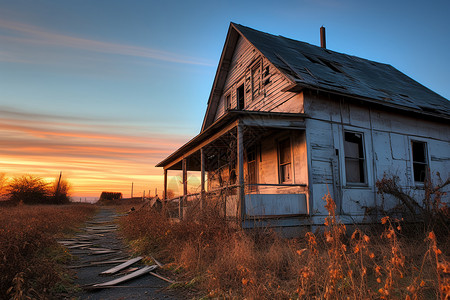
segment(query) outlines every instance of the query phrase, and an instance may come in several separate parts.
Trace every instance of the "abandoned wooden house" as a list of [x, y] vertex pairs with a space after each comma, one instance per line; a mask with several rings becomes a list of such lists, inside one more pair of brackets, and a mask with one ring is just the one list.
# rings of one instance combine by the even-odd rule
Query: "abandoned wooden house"
[[337, 214], [344, 223], [370, 222], [367, 209], [383, 206], [384, 210], [399, 204], [395, 198], [383, 198], [377, 194], [376, 181], [386, 176], [398, 176], [400, 185], [411, 193], [421, 195], [426, 176], [448, 178], [450, 174], [450, 102], [389, 65], [332, 51], [325, 47], [324, 29], [321, 28], [321, 47], [262, 32], [231, 22], [210, 95], [201, 132], [157, 165], [164, 168], [164, 183], [166, 192], [168, 171], [183, 170], [183, 195], [180, 199], [180, 218], [194, 196], [187, 193], [187, 172], [200, 172], [200, 194], [195, 196], [204, 201], [219, 199], [223, 205], [223, 214], [247, 228], [258, 224], [277, 227], [322, 224], [327, 214], [322, 197], [329, 192], [337, 204]]

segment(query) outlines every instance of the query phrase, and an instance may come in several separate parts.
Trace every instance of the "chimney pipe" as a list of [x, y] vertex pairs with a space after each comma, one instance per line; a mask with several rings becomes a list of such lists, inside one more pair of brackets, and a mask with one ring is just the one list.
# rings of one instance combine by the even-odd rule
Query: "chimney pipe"
[[321, 26], [320, 29], [320, 43], [322, 48], [326, 48], [326, 40], [325, 31], [325, 27]]

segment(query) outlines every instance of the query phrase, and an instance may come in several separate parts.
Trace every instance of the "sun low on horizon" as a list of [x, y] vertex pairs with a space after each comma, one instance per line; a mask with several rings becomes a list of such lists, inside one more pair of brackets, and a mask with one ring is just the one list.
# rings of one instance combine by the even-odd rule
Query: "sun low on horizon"
[[[450, 26], [446, 14], [450, 8], [448, 2], [438, 1], [434, 4], [382, 1], [372, 4], [354, 0], [284, 1], [273, 3], [269, 1], [229, 1], [222, 3], [207, 1], [164, 3], [153, 1], [25, 1], [0, 2], [0, 173], [9, 178], [30, 174], [52, 181], [62, 173], [72, 186], [73, 201], [99, 197], [102, 191], [121, 192], [126, 197], [135, 196], [163, 194], [163, 169], [154, 167], [197, 134], [200, 130], [230, 22], [235, 22], [263, 31], [314, 44], [319, 42], [319, 27], [327, 26], [327, 43], [332, 50], [390, 64], [446, 98], [450, 98], [448, 79], [450, 75], [450, 41], [446, 32]], [[168, 180], [170, 189], [177, 193], [180, 189], [180, 174], [172, 172]], [[191, 176], [189, 184], [193, 191], [199, 185], [198, 178]]]

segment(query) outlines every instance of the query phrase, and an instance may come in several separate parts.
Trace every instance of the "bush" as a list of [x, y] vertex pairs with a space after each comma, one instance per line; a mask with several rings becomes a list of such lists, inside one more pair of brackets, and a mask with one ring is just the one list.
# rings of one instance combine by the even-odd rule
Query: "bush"
[[49, 198], [51, 194], [49, 184], [39, 177], [31, 175], [24, 175], [22, 176], [13, 178], [7, 187], [7, 190], [11, 200], [17, 203], [22, 202], [26, 204], [41, 204], [48, 203]]
[[10, 200], [15, 203], [34, 204], [66, 204], [70, 202], [69, 192], [71, 187], [68, 181], [60, 176], [52, 185], [50, 184], [40, 177], [32, 175], [24, 175], [13, 178], [5, 188]]

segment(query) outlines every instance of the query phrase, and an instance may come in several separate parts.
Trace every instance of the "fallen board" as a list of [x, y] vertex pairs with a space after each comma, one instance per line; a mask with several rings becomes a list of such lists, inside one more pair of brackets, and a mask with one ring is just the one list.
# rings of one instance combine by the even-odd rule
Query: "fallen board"
[[137, 262], [143, 259], [140, 256], [135, 258], [134, 258], [127, 261], [117, 266], [107, 270], [100, 273], [100, 275], [110, 275], [115, 273]]
[[94, 255], [99, 255], [106, 254], [115, 253], [118, 251], [112, 250], [99, 250], [97, 251], [93, 251], [89, 254]]
[[92, 285], [93, 288], [106, 288], [110, 286], [114, 286], [115, 285], [135, 278], [143, 275], [152, 271], [157, 268], [157, 265], [154, 265], [150, 266], [146, 266], [132, 273], [116, 279], [102, 283]]

